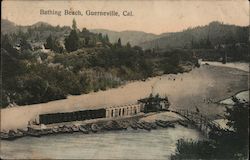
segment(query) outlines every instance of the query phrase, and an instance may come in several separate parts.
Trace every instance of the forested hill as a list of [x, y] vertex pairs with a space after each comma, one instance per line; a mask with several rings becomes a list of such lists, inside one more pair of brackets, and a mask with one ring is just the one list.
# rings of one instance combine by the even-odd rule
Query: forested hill
[[210, 24], [203, 26], [199, 26], [194, 28], [190, 28], [183, 31], [169, 34], [165, 36], [160, 36], [160, 38], [159, 38], [141, 43], [140, 46], [145, 49], [152, 48], [158, 48], [162, 49], [171, 48], [205, 48], [206, 43], [212, 43], [208, 45], [212, 45], [213, 46], [225, 44], [242, 43], [246, 43], [247, 45], [249, 38], [249, 27], [247, 26], [243, 27], [239, 26], [225, 24], [218, 22], [211, 22]]
[[120, 37], [114, 44], [109, 41], [109, 36], [99, 33], [94, 33], [85, 28], [78, 28], [74, 19], [71, 27], [52, 26], [45, 23], [36, 23], [35, 25], [23, 27], [16, 26], [12, 23], [3, 24], [6, 26], [12, 26], [11, 30], [1, 33], [2, 90], [2, 97], [0, 103], [1, 107], [20, 105], [26, 105], [51, 101], [65, 98], [69, 95], [75, 95], [84, 94], [92, 91], [105, 90], [109, 88], [113, 88], [123, 84], [127, 81], [132, 80], [142, 80], [152, 76], [189, 71], [195, 66], [199, 66], [197, 58], [193, 56], [192, 52], [179, 50], [174, 50], [163, 52], [159, 52], [151, 50], [144, 51], [140, 46], [132, 46], [130, 43], [122, 44]]
[[120, 37], [122, 41], [122, 44], [126, 44], [128, 41], [132, 46], [137, 45], [145, 41], [149, 41], [160, 37], [160, 35], [138, 31], [122, 31], [120, 32], [114, 31], [103, 29], [92, 29], [91, 32], [98, 33], [107, 34], [109, 37], [111, 43], [117, 42], [117, 41]]
[[[145, 41], [147, 41], [155, 39], [161, 36], [159, 35], [153, 34], [140, 31], [123, 31], [119, 32], [105, 29], [91, 29], [90, 31], [94, 33], [99, 34], [100, 33], [104, 35], [108, 35], [109, 37], [110, 42], [113, 43], [117, 42], [120, 37], [121, 41], [124, 45], [129, 42], [132, 46], [137, 45]], [[44, 41], [44, 37], [47, 37], [49, 33], [50, 34], [57, 34], [62, 35], [70, 31], [70, 27], [65, 27], [53, 26], [47, 23], [43, 22], [38, 22], [32, 25], [28, 26], [21, 26], [14, 24], [14, 23], [7, 20], [3, 19], [1, 23], [2, 33], [16, 33], [21, 30], [21, 31], [26, 32], [28, 31], [28, 28], [42, 28], [46, 30], [46, 33], [43, 32], [43, 34], [37, 36], [43, 36], [41, 37]]]
[[17, 29], [17, 25], [16, 27], [15, 23], [9, 21], [4, 19], [2, 19], [1, 22], [1, 32], [4, 33], [8, 33], [15, 32]]
[[9, 21], [9, 20], [2, 19], [1, 24], [1, 34], [17, 35], [18, 36], [14, 38], [20, 37], [20, 33], [29, 34], [27, 38], [31, 41], [38, 42], [45, 42], [47, 37], [52, 34], [60, 39], [64, 37], [65, 34], [69, 34], [70, 30], [71, 30], [69, 26], [62, 26], [64, 27], [57, 26], [53, 26], [47, 23], [43, 22], [38, 22], [28, 26], [21, 26]]
[[[159, 35], [154, 34], [150, 33], [146, 33], [141, 31], [123, 31], [119, 32], [105, 29], [92, 29], [88, 31], [98, 34], [108, 35], [110, 43], [116, 43], [120, 37], [121, 43], [125, 45], [128, 41], [132, 46], [137, 45], [145, 49], [151, 49], [182, 48], [207, 48], [206, 43], [210, 42], [213, 48], [218, 45], [230, 44], [234, 43], [248, 43], [249, 37], [249, 27], [247, 26], [243, 27], [234, 25], [224, 24], [220, 22], [215, 21], [204, 26], [200, 26], [193, 28], [189, 28], [185, 30], [178, 32], [163, 33]], [[1, 23], [1, 33], [16, 33], [21, 30], [24, 32], [28, 32], [28, 28], [40, 28], [40, 32], [42, 30], [46, 31], [41, 34], [37, 33], [33, 36], [41, 37], [43, 41], [50, 34], [55, 34], [59, 36], [59, 37], [70, 32], [70, 27], [66, 27], [53, 26], [49, 24], [43, 22], [39, 22], [34, 24], [30, 26], [20, 26], [16, 25], [12, 22], [3, 19]]]
[[[23, 32], [27, 32], [29, 28], [43, 27], [43, 28], [48, 30], [49, 28], [49, 30], [53, 28], [60, 28], [59, 26], [53, 26], [45, 22], [38, 22], [31, 25], [24, 26], [20, 25], [16, 25], [15, 23], [5, 19], [2, 19], [1, 22], [1, 33], [6, 34], [16, 33], [20, 31], [21, 30]], [[66, 30], [70, 30], [70, 27], [61, 27], [62, 30], [62, 28]]]

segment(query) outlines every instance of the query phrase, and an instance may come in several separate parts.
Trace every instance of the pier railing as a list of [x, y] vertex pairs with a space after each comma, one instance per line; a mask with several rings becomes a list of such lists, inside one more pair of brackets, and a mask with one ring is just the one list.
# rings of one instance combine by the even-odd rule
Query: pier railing
[[181, 109], [173, 109], [169, 111], [171, 111], [185, 118], [186, 119], [200, 131], [207, 137], [209, 137], [209, 134], [211, 130], [215, 130], [220, 129], [220, 125], [209, 118], [205, 115], [200, 113], [201, 112], [197, 112]]

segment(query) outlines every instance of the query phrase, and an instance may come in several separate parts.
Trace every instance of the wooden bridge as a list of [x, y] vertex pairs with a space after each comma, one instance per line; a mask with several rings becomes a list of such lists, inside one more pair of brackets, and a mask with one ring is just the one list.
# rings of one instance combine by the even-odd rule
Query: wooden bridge
[[209, 138], [209, 134], [211, 130], [218, 130], [220, 129], [220, 125], [199, 112], [197, 112], [181, 109], [172, 109], [170, 111], [175, 113], [183, 117], [189, 121], [190, 123], [191, 124], [197, 128], [205, 137]]

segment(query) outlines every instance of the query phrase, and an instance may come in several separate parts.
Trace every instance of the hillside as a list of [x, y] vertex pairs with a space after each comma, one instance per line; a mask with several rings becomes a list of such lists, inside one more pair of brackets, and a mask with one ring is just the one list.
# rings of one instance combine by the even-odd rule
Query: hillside
[[149, 41], [155, 39], [155, 38], [159, 38], [159, 35], [154, 34], [150, 33], [147, 33], [139, 31], [122, 31], [120, 32], [114, 31], [103, 29], [92, 29], [91, 32], [97, 33], [101, 33], [106, 35], [106, 33], [109, 37], [110, 42], [113, 43], [117, 42], [117, 41], [120, 37], [123, 45], [124, 43], [124, 45], [128, 42], [132, 45], [137, 45], [145, 41]]
[[243, 27], [232, 25], [225, 24], [218, 22], [211, 22], [210, 24], [203, 26], [199, 26], [194, 28], [190, 28], [182, 31], [180, 32], [172, 33], [165, 36], [160, 36], [160, 38], [157, 38], [153, 40], [149, 40], [141, 43], [142, 44], [138, 45], [145, 49], [154, 48], [166, 49], [167, 48], [191, 48], [193, 44], [202, 43], [207, 43], [204, 41], [210, 41], [213, 46], [221, 44], [243, 43], [247, 43], [248, 41], [248, 27]]
[[[70, 27], [63, 27], [61, 28], [53, 26], [45, 22], [38, 22], [29, 26], [19, 26], [12, 22], [8, 20], [3, 19], [1, 23], [2, 33], [11, 33], [15, 32], [16, 33], [20, 30], [24, 31], [22, 32], [27, 32], [29, 27], [30, 28], [32, 29], [36, 28], [37, 29], [35, 30], [40, 32], [35, 33], [35, 36], [38, 37], [44, 41], [46, 37], [47, 37], [52, 33], [58, 37], [62, 36], [70, 31]], [[91, 32], [96, 33], [101, 33], [104, 35], [108, 35], [111, 43], [116, 43], [120, 37], [121, 38], [121, 43], [125, 45], [128, 41], [132, 46], [137, 45], [145, 41], [149, 41], [160, 37], [160, 35], [138, 31], [123, 31], [119, 32], [105, 29], [92, 29]]]
[[56, 37], [60, 38], [64, 37], [64, 34], [66, 34], [70, 32], [70, 27], [65, 27], [53, 26], [45, 22], [38, 22], [28, 26], [24, 26], [16, 25], [15, 23], [8, 20], [2, 19], [1, 24], [1, 33], [6, 34], [22, 32], [27, 33], [28, 31], [29, 35], [29, 39], [32, 40], [38, 41], [39, 38], [39, 41], [45, 41], [46, 38], [51, 34], [52, 34]]
[[[105, 29], [93, 29], [89, 31], [96, 33], [102, 33], [103, 36], [107, 34], [111, 43], [115, 43], [120, 38], [123, 45], [124, 45], [128, 42], [132, 45], [138, 45], [145, 49], [154, 48], [166, 49], [167, 48], [191, 48], [195, 44], [200, 43], [204, 43], [201, 41], [206, 41], [209, 39], [213, 46], [220, 44], [228, 44], [237, 42], [242, 43], [247, 43], [249, 38], [248, 35], [248, 26], [242, 27], [233, 25], [225, 24], [218, 22], [212, 22], [209, 24], [204, 26], [200, 26], [193, 28], [189, 28], [185, 30], [179, 32], [167, 33], [163, 33], [159, 35], [144, 32], [140, 31], [123, 31], [119, 32]], [[38, 22], [32, 25], [28, 26], [19, 26], [7, 20], [3, 19], [1, 23], [2, 33], [16, 32], [21, 29], [22, 31], [26, 32], [28, 27], [32, 28], [39, 27], [46, 29], [41, 35], [39, 34], [35, 36], [47, 37], [51, 32], [59, 37], [70, 31], [70, 27], [62, 27], [56, 26], [56, 27], [44, 22]]]
[[1, 32], [3, 33], [16, 32], [18, 28], [15, 24], [15, 23], [12, 22], [8, 20], [2, 19], [1, 22]]

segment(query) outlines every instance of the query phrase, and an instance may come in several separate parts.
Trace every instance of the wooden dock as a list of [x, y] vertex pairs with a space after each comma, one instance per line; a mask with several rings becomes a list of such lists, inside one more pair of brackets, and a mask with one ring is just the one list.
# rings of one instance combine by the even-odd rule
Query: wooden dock
[[181, 109], [172, 109], [170, 111], [175, 113], [183, 117], [188, 120], [190, 124], [191, 124], [201, 132], [205, 137], [209, 138], [209, 134], [211, 130], [218, 130], [220, 129], [220, 125], [199, 112], [197, 112]]

